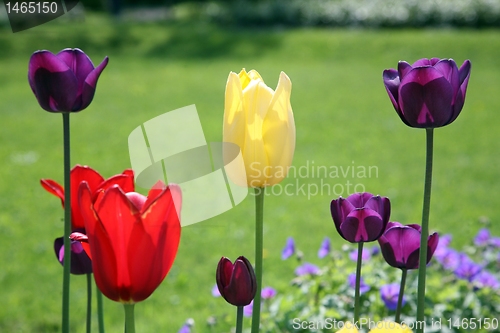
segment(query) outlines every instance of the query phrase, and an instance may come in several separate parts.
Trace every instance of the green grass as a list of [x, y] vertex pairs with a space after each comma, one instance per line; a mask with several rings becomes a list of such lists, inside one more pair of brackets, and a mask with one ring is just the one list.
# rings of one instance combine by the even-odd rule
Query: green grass
[[[108, 177], [130, 166], [127, 144], [128, 134], [142, 123], [158, 115], [191, 104], [196, 104], [208, 141], [221, 141], [224, 90], [228, 72], [256, 68], [272, 88], [276, 87], [279, 71], [285, 71], [293, 81], [292, 102], [297, 130], [297, 145], [293, 164], [297, 169], [305, 164], [320, 166], [376, 166], [378, 173], [369, 178], [347, 177], [321, 179], [317, 177], [289, 178], [285, 183], [312, 185], [358, 184], [368, 191], [391, 197], [392, 219], [405, 223], [418, 223], [420, 219], [423, 185], [425, 132], [404, 126], [394, 111], [382, 83], [382, 70], [396, 66], [398, 60], [414, 61], [423, 57], [453, 57], [460, 65], [466, 58], [472, 61], [472, 73], [464, 111], [451, 126], [435, 130], [435, 162], [430, 224], [432, 230], [453, 234], [457, 246], [469, 241], [482, 225], [477, 221], [483, 216], [491, 220], [491, 228], [496, 235], [500, 234], [500, 212], [497, 207], [500, 173], [500, 112], [499, 31], [423, 30], [339, 30], [335, 29], [255, 30], [221, 29], [202, 22], [194, 23], [158, 24], [118, 23], [101, 16], [87, 15], [84, 22], [55, 21], [14, 35], [6, 28], [0, 29], [0, 115], [1, 119], [0, 218], [0, 300], [0, 332], [55, 332], [59, 330], [62, 269], [55, 259], [52, 247], [53, 239], [62, 235], [62, 210], [58, 199], [47, 194], [39, 184], [40, 177], [62, 181], [62, 116], [45, 112], [39, 107], [27, 83], [27, 64], [31, 53], [40, 48], [56, 52], [65, 47], [81, 47], [97, 64], [107, 54], [111, 61], [100, 79], [94, 101], [88, 109], [71, 117], [72, 143], [72, 163], [88, 164]], [[254, 204], [251, 196], [234, 209], [208, 221], [184, 228], [176, 262], [166, 280], [150, 298], [136, 307], [137, 332], [176, 332], [188, 316], [196, 319], [196, 332], [204, 332], [207, 316], [229, 314], [234, 319], [233, 309], [222, 300], [211, 296], [217, 262], [221, 256], [236, 257], [243, 254], [253, 260]], [[264, 284], [283, 290], [292, 278], [295, 262], [281, 261], [280, 252], [288, 236], [293, 236], [308, 261], [315, 262], [317, 249], [324, 236], [330, 236], [337, 248], [346, 243], [336, 234], [329, 211], [329, 202], [336, 196], [325, 189], [321, 195], [266, 196], [265, 207], [265, 235]], [[84, 332], [85, 277], [73, 277], [72, 282], [71, 332]], [[107, 332], [122, 331], [123, 313], [121, 305], [105, 300]]]

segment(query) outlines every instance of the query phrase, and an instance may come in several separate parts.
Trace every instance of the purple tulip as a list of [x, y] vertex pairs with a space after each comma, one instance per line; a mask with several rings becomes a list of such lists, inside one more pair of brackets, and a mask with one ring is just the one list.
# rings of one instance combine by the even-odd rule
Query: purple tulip
[[383, 81], [392, 103], [403, 122], [410, 127], [425, 128], [434, 128], [444, 126], [451, 123], [457, 118], [463, 107], [471, 69], [471, 62], [467, 59], [458, 70], [455, 60], [447, 59], [431, 58], [433, 59], [420, 59], [412, 65], [404, 61], [399, 61], [397, 69], [388, 69], [383, 72]]
[[261, 290], [261, 298], [264, 299], [270, 299], [276, 296], [277, 292], [274, 288], [270, 287], [266, 287]]
[[[414, 269], [418, 268], [419, 264], [421, 229], [420, 225], [415, 224], [403, 225], [398, 222], [389, 222], [386, 230], [382, 236], [378, 239], [384, 259], [390, 266], [402, 269]], [[439, 237], [437, 233], [434, 233], [428, 237], [427, 254], [427, 264], [431, 259], [433, 254], [437, 247], [439, 241]]]
[[295, 245], [293, 237], [288, 237], [286, 244], [283, 250], [282, 251], [282, 259], [285, 260], [287, 259], [295, 253]]
[[218, 265], [216, 275], [216, 280], [219, 291], [223, 298], [229, 303], [236, 306], [244, 306], [249, 304], [255, 296], [257, 287], [256, 277], [252, 266], [248, 260], [244, 257], [240, 255], [233, 264], [228, 258], [222, 257]]
[[321, 272], [320, 271], [319, 267], [313, 264], [307, 262], [296, 268], [295, 273], [297, 276], [310, 275], [317, 275]]
[[[79, 275], [92, 273], [92, 262], [91, 260], [83, 248], [82, 244], [78, 241], [71, 241], [71, 251], [70, 270], [71, 274]], [[54, 240], [54, 248], [55, 254], [59, 262], [63, 265], [64, 263], [64, 244], [63, 237], [61, 237]]]
[[390, 203], [389, 199], [385, 197], [375, 196], [369, 193], [366, 192], [362, 193], [356, 193], [351, 195], [345, 199], [341, 197], [336, 200], [332, 200], [331, 205], [331, 213], [336, 229], [343, 238], [352, 243], [367, 242], [377, 240], [383, 233], [389, 220], [390, 212]]
[[[383, 285], [380, 289], [381, 298], [388, 309], [392, 311], [396, 310], [398, 301], [400, 285], [396, 283], [391, 284]], [[406, 298], [403, 294], [402, 306], [404, 306], [406, 302]]]
[[482, 228], [484, 229], [480, 229], [474, 239], [474, 244], [477, 246], [485, 246], [489, 244], [491, 236], [489, 230], [486, 228]]
[[318, 256], [319, 258], [323, 258], [329, 254], [331, 250], [331, 242], [329, 238], [327, 237], [325, 237], [318, 251]]
[[31, 57], [29, 63], [28, 78], [30, 86], [40, 105], [44, 110], [52, 112], [71, 112], [80, 111], [86, 108], [91, 102], [94, 96], [97, 82], [100, 75], [108, 63], [108, 57], [106, 57], [96, 69], [91, 60], [84, 52], [79, 49], [64, 49], [56, 55], [46, 50], [36, 51]]
[[[365, 283], [362, 277], [361, 276], [360, 283], [360, 294], [363, 294], [369, 291], [370, 290], [370, 286]], [[356, 275], [357, 274], [353, 273], [348, 276], [348, 283], [351, 288], [355, 289], [356, 285]]]

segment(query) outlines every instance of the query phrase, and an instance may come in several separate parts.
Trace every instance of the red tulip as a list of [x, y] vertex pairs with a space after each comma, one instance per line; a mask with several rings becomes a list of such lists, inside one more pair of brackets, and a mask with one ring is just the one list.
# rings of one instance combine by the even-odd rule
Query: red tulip
[[181, 191], [177, 185], [164, 186], [161, 182], [151, 189], [147, 197], [135, 192], [125, 193], [118, 185], [114, 185], [98, 194], [97, 197], [93, 196], [88, 184], [84, 181], [79, 187], [79, 202], [81, 206], [86, 228], [87, 236], [79, 234], [79, 240], [87, 238], [89, 245], [95, 279], [97, 285], [104, 295], [115, 301], [125, 303], [136, 303], [148, 298], [164, 279], [173, 264], [179, 245], [181, 228], [180, 221]]
[[[113, 185], [118, 185], [126, 192], [130, 192], [134, 191], [134, 175], [133, 170], [129, 169], [106, 180], [95, 170], [87, 166], [76, 165], [70, 172], [71, 208], [71, 213], [72, 231], [83, 231], [85, 227], [79, 203], [78, 202], [78, 189], [81, 182], [86, 181], [92, 194], [95, 197], [99, 191], [105, 190]], [[46, 190], [61, 199], [62, 206], [64, 207], [64, 189], [60, 184], [53, 180], [49, 179], [41, 179], [41, 184], [44, 188]]]
[[244, 306], [249, 304], [255, 297], [257, 286], [256, 278], [253, 267], [245, 257], [241, 256], [236, 259], [234, 265], [227, 257], [222, 257], [218, 265], [216, 273], [216, 281], [220, 293], [227, 302], [236, 306]]
[[[86, 181], [90, 188], [94, 196], [113, 185], [119, 185], [124, 191], [129, 192], [134, 191], [134, 174], [132, 170], [127, 170], [106, 180], [95, 170], [87, 166], [76, 165], [70, 172], [71, 210], [71, 214], [72, 232], [85, 232], [85, 227], [80, 207], [78, 203], [78, 187], [82, 181]], [[92, 273], [92, 269], [91, 262], [86, 251], [82, 251], [80, 243], [72, 241], [71, 252], [71, 268], [70, 270], [72, 274], [83, 274]], [[48, 192], [53, 194], [61, 199], [62, 206], [64, 207], [64, 189], [60, 184], [53, 180], [47, 179], [42, 179], [41, 184]], [[64, 264], [64, 254], [63, 237], [55, 238], [54, 245], [55, 255], [60, 263]], [[85, 249], [89, 244], [82, 244]]]

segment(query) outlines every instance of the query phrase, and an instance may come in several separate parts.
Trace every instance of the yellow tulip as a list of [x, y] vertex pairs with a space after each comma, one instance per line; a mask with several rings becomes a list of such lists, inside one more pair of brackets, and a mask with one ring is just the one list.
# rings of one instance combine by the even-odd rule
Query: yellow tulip
[[383, 321], [377, 323], [375, 328], [371, 329], [368, 333], [412, 333], [411, 329], [405, 325], [400, 325], [394, 322], [388, 321]]
[[238, 74], [230, 72], [226, 87], [223, 132], [223, 141], [234, 143], [240, 147], [245, 167], [245, 174], [236, 175], [233, 171], [229, 175], [236, 184], [252, 187], [263, 187], [277, 184], [285, 178], [291, 165], [295, 147], [295, 125], [290, 101], [291, 89], [291, 81], [285, 73], [281, 72], [276, 91], [274, 91], [266, 85], [257, 71], [252, 70], [247, 73], [244, 69]]

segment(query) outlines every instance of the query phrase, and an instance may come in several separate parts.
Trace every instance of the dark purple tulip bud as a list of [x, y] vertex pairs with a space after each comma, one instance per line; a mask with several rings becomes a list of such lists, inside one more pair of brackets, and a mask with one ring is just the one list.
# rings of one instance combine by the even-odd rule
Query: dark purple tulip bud
[[257, 287], [256, 277], [252, 266], [248, 260], [244, 257], [240, 255], [233, 264], [227, 257], [222, 257], [218, 265], [216, 273], [216, 280], [219, 291], [223, 298], [229, 303], [236, 306], [244, 306], [249, 304], [255, 296]]
[[470, 61], [466, 60], [459, 69], [454, 60], [433, 58], [431, 59], [420, 59], [412, 65], [403, 61], [399, 61], [397, 69], [388, 69], [383, 72], [383, 81], [392, 103], [403, 122], [410, 127], [425, 128], [434, 128], [448, 125], [456, 119], [463, 108], [471, 67]]
[[[71, 263], [70, 272], [76, 275], [87, 274], [92, 273], [92, 261], [86, 253], [83, 247], [79, 241], [75, 241], [71, 240]], [[55, 239], [54, 246], [55, 254], [59, 262], [63, 265], [64, 263], [64, 242], [62, 237]]]
[[331, 212], [333, 220], [337, 230], [342, 237], [351, 243], [368, 242], [376, 240], [380, 237], [386, 228], [390, 215], [390, 203], [389, 199], [385, 197], [375, 196], [369, 193], [365, 192], [363, 193], [356, 193], [351, 195], [345, 199], [341, 197], [336, 200], [332, 200], [331, 205]]
[[91, 60], [84, 52], [79, 49], [64, 49], [56, 55], [46, 50], [36, 51], [31, 57], [29, 63], [28, 78], [30, 86], [40, 105], [44, 110], [52, 112], [74, 112], [83, 110], [90, 104], [94, 96], [97, 82], [100, 75], [108, 63], [108, 57], [106, 57], [96, 69]]
[[[402, 269], [414, 269], [418, 268], [419, 264], [420, 240], [421, 236], [421, 226], [416, 224], [403, 225], [397, 222], [389, 222], [386, 230], [382, 236], [378, 239], [381, 249], [384, 258], [388, 264], [394, 267]], [[427, 264], [430, 261], [437, 247], [439, 241], [439, 237], [437, 233], [434, 233], [428, 237], [427, 258]]]

